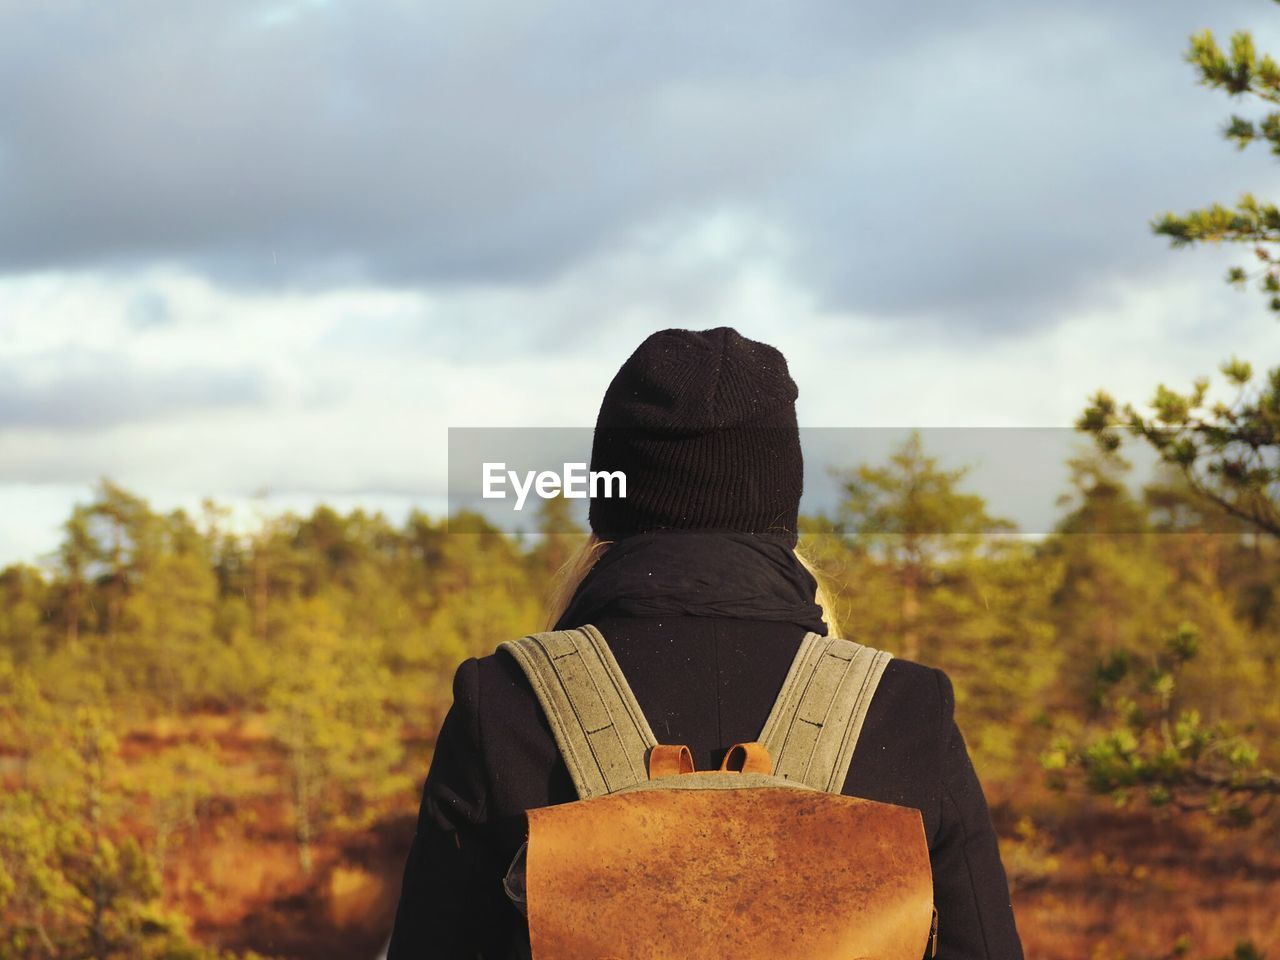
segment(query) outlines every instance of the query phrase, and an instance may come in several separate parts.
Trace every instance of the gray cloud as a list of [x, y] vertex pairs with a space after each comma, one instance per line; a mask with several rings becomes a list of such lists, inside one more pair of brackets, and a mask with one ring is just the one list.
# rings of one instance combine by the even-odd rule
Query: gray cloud
[[[943, 316], [960, 332], [975, 334], [1043, 325], [1106, 278], [1154, 268], [1170, 255], [1145, 227], [1155, 213], [1232, 197], [1272, 173], [1270, 158], [1254, 150], [1238, 158], [1213, 132], [1230, 107], [1223, 97], [1199, 90], [1181, 56], [1192, 29], [1256, 26], [1260, 7], [1251, 0], [1219, 0], [1206, 24], [1203, 3], [1121, 4], [1096, 0], [1052, 8], [994, 0], [958, 5], [936, 0], [910, 5], [736, 3], [604, 5], [572, 0], [550, 4], [200, 3], [41, 4], [34, 0], [0, 9], [0, 272], [183, 260], [228, 283], [317, 287], [353, 280], [434, 286], [468, 282], [531, 283], [551, 278], [657, 219], [734, 206], [768, 217], [793, 238], [792, 272], [831, 305], [896, 317]], [[164, 309], [143, 304], [134, 319], [162, 323]]]
[[162, 372], [143, 369], [123, 355], [93, 351], [73, 350], [42, 356], [0, 360], [0, 432], [8, 428], [45, 428], [59, 430], [95, 430], [130, 423], [160, 420], [205, 409], [258, 407], [268, 402], [272, 392], [266, 376], [259, 370], [234, 370], [169, 368]]

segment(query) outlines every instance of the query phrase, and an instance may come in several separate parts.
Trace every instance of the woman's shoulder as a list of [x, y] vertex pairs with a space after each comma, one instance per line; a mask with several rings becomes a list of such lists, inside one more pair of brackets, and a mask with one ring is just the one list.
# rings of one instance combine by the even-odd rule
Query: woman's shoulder
[[515, 657], [506, 650], [501, 639], [496, 641], [488, 653], [472, 655], [459, 662], [455, 669], [454, 684], [461, 683], [471, 687], [496, 685], [495, 689], [513, 686], [529, 686], [523, 671]]
[[514, 657], [498, 646], [490, 653], [468, 658], [460, 663], [456, 669], [453, 681], [453, 700], [480, 725], [489, 728], [514, 724], [545, 725], [536, 695], [528, 678]]
[[475, 674], [475, 681], [488, 695], [500, 697], [514, 694], [525, 695], [533, 695], [533, 689], [525, 673], [514, 656], [498, 645], [493, 651], [487, 654], [471, 658], [467, 663], [472, 665], [468, 668]]
[[944, 669], [919, 661], [893, 656], [888, 662], [868, 709], [867, 722], [874, 736], [899, 738], [911, 730], [923, 745], [938, 743], [945, 738], [954, 719], [955, 699], [953, 682]]
[[900, 694], [923, 699], [942, 699], [953, 698], [953, 687], [951, 679], [944, 669], [918, 661], [911, 660], [893, 655], [887, 664], [881, 683]]

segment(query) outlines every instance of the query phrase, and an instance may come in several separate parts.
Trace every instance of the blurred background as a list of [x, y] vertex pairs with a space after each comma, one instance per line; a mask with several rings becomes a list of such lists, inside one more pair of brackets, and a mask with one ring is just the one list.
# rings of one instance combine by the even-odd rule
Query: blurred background
[[1280, 851], [1277, 847], [1280, 615], [1280, 164], [1280, 11], [1271, 0], [1069, 4], [663, 3], [139, 2], [0, 2], [0, 958], [376, 958], [388, 933], [431, 747], [459, 661], [541, 628], [550, 577], [584, 534], [572, 504], [549, 500], [516, 531], [450, 498], [450, 428], [589, 430], [608, 380], [652, 330], [725, 325], [782, 349], [796, 378], [808, 460], [804, 542], [836, 596], [840, 632], [948, 670], [956, 682], [959, 719], [989, 794], [1029, 958], [1257, 960], [1280, 943]]

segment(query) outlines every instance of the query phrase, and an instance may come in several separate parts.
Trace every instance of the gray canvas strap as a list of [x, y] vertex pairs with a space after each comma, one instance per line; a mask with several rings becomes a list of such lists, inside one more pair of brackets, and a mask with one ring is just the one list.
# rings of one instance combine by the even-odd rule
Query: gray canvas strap
[[841, 792], [870, 702], [891, 654], [847, 640], [820, 636], [811, 632], [805, 637], [760, 736], [774, 762], [774, 775], [799, 781], [826, 792]]
[[646, 753], [656, 742], [652, 731], [603, 636], [593, 625], [568, 630], [544, 632], [499, 644], [514, 656], [531, 682], [581, 800], [609, 793], [647, 780]]

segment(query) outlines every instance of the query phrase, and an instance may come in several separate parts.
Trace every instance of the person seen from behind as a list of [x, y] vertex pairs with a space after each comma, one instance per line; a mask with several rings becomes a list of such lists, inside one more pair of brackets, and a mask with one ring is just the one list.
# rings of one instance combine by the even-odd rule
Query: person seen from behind
[[[697, 770], [716, 770], [732, 746], [757, 740], [805, 637], [835, 634], [824, 590], [797, 548], [803, 461], [795, 409], [798, 392], [782, 353], [727, 326], [703, 331], [672, 329], [652, 333], [627, 359], [608, 386], [597, 416], [590, 470], [624, 472], [628, 496], [592, 498], [589, 509], [590, 535], [560, 573], [545, 630], [594, 626], [604, 638], [659, 742], [688, 745]], [[530, 681], [512, 655], [500, 650], [460, 663], [453, 680], [453, 702], [442, 723], [424, 786], [414, 839], [406, 861], [388, 959], [529, 957], [527, 922], [503, 883], [526, 836], [526, 811], [578, 800], [573, 781]], [[937, 919], [936, 957], [940, 960], [1021, 960], [1023, 954], [992, 818], [956, 719], [953, 683], [941, 669], [893, 656], [872, 695], [841, 794], [917, 809], [924, 825]], [[892, 652], [893, 636], [849, 638]]]

